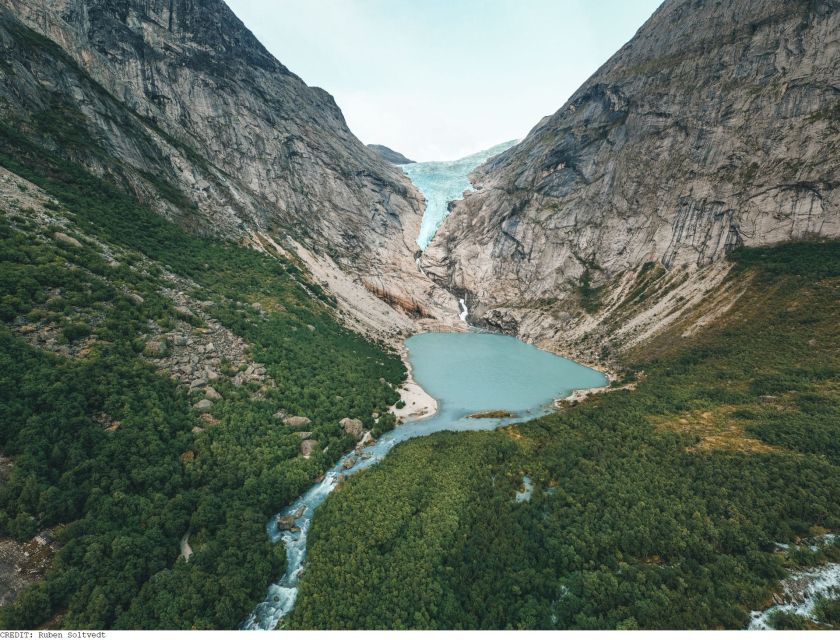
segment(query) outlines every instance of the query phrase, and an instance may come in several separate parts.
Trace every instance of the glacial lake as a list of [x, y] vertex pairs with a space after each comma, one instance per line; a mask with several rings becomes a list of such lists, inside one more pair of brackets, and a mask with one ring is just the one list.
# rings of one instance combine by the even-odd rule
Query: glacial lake
[[[242, 627], [248, 629], [274, 629], [293, 608], [297, 595], [299, 578], [305, 562], [308, 532], [315, 512], [343, 478], [382, 460], [394, 446], [409, 439], [443, 431], [491, 430], [506, 424], [528, 420], [550, 412], [554, 399], [564, 397], [575, 390], [607, 385], [607, 378], [601, 373], [578, 363], [546, 352], [508, 336], [474, 332], [470, 333], [427, 333], [411, 337], [406, 342], [415, 381], [438, 401], [438, 412], [432, 416], [405, 423], [384, 434], [373, 445], [346, 455], [317, 483], [268, 523], [268, 534], [273, 541], [284, 544], [287, 558], [287, 571], [278, 582], [270, 586], [265, 600], [258, 605]], [[470, 414], [503, 409], [515, 415], [505, 418], [468, 418]], [[294, 523], [294, 528], [280, 530], [277, 525], [278, 516]]]

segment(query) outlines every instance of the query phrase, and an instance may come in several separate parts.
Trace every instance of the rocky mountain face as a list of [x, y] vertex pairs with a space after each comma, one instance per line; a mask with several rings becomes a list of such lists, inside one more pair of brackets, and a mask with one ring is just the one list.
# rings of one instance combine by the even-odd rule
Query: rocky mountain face
[[[637, 342], [697, 308], [697, 303], [714, 294], [724, 309], [738, 295], [740, 284], [727, 279], [727, 253], [737, 247], [840, 235], [840, 4], [835, 0], [776, 2], [769, 0], [667, 0], [638, 32], [554, 114], [543, 119], [520, 144], [480, 166], [470, 178], [477, 189], [458, 203], [421, 259], [421, 266], [438, 282], [468, 299], [472, 322], [501, 329], [561, 351], [583, 344], [584, 355], [600, 357]], [[698, 315], [697, 324], [711, 319]]]
[[221, 0], [59, 0], [44, 3], [27, 0], [0, 0], [0, 115], [5, 123], [100, 175], [108, 175], [168, 217], [198, 233], [224, 236], [265, 250], [297, 255], [320, 282], [333, 288], [352, 322], [368, 328], [408, 332], [420, 318], [430, 322], [458, 316], [454, 299], [430, 283], [415, 266], [416, 239], [424, 201], [401, 171], [356, 140], [332, 97], [321, 89], [308, 86], [270, 55]]
[[377, 153], [388, 162], [399, 165], [406, 164], [413, 164], [416, 162], [409, 159], [402, 154], [384, 145], [372, 144], [368, 144], [367, 147]]

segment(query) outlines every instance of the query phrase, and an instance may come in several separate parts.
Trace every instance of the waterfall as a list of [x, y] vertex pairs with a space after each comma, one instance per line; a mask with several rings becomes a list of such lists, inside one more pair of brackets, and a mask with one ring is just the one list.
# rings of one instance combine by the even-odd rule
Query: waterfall
[[459, 316], [462, 321], [467, 322], [468, 310], [467, 306], [465, 302], [464, 298], [459, 298], [458, 302], [461, 309]]

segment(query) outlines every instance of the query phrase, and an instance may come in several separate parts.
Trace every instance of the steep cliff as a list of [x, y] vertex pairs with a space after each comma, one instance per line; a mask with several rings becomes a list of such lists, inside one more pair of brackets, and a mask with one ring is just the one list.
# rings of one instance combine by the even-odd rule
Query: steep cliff
[[17, 0], [0, 0], [0, 45], [4, 62], [0, 68], [0, 112], [4, 123], [27, 133], [52, 151], [111, 177], [161, 212], [197, 233], [228, 237], [274, 251], [284, 251], [301, 256], [326, 285], [338, 280], [337, 293], [357, 319], [379, 328], [411, 329], [415, 318], [444, 316], [432, 300], [436, 294], [454, 318], [458, 309], [450, 297], [436, 292], [414, 265], [415, 242], [422, 214], [422, 199], [404, 175], [354, 138], [330, 94], [304, 83], [270, 55], [221, 0], [62, 0], [46, 3]]
[[612, 346], [623, 348], [661, 329], [713, 290], [725, 308], [741, 289], [731, 278], [720, 288], [729, 267], [725, 257], [734, 247], [772, 244], [788, 240], [840, 235], [840, 4], [836, 0], [783, 2], [764, 0], [713, 1], [667, 0], [625, 46], [597, 71], [557, 113], [543, 119], [518, 146], [480, 166], [470, 178], [477, 188], [455, 207], [420, 262], [437, 281], [467, 297], [473, 320], [561, 350], [577, 344], [593, 356], [607, 356]]
[[368, 144], [367, 147], [381, 156], [382, 158], [391, 163], [400, 165], [405, 164], [412, 164], [416, 162], [409, 159], [402, 154], [386, 146], [377, 144]]

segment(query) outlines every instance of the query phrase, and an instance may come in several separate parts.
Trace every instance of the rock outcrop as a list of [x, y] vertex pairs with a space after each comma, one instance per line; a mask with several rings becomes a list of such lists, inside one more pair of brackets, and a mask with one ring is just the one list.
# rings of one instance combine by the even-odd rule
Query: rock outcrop
[[816, 1], [726, 0], [722, 2], [667, 0], [625, 46], [597, 71], [557, 113], [543, 119], [521, 143], [478, 168], [470, 178], [477, 189], [458, 202], [420, 261], [425, 272], [467, 301], [471, 320], [562, 351], [584, 342], [598, 356], [607, 335], [620, 348], [655, 332], [719, 286], [727, 272], [726, 254], [737, 247], [840, 235], [840, 2]]
[[345, 417], [340, 420], [339, 424], [342, 428], [344, 432], [358, 440], [362, 439], [364, 432], [364, 426], [362, 420]]
[[313, 453], [317, 452], [318, 446], [318, 441], [311, 439], [304, 439], [300, 444], [300, 449], [301, 455], [305, 458], [310, 458]]
[[375, 152], [388, 162], [398, 165], [409, 164], [413, 164], [416, 162], [409, 159], [402, 154], [384, 145], [372, 144], [368, 144], [367, 147]]
[[43, 4], [22, 0], [0, 0], [0, 121], [48, 149], [111, 179], [193, 232], [225, 236], [266, 251], [291, 253], [304, 260], [317, 280], [332, 289], [347, 312], [364, 327], [410, 332], [417, 318], [457, 318], [457, 302], [430, 283], [415, 266], [416, 242], [423, 209], [422, 198], [401, 171], [364, 146], [350, 131], [332, 97], [320, 88], [310, 87], [271, 56], [221, 0], [60, 0]]

